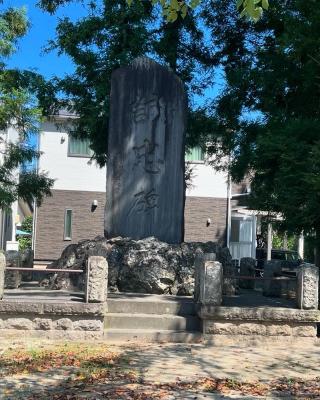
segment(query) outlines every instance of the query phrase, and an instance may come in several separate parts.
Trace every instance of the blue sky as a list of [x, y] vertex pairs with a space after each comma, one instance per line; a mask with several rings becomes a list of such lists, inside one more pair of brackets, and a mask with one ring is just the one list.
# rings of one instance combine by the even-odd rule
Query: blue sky
[[[36, 6], [37, 0], [33, 1], [23, 0], [9, 0], [4, 3], [5, 7], [11, 6], [16, 7], [26, 6], [28, 18], [31, 25], [30, 30], [26, 36], [20, 40], [17, 52], [7, 61], [9, 67], [24, 69], [31, 69], [43, 74], [46, 78], [50, 78], [55, 75], [60, 77], [73, 71], [74, 67], [72, 61], [64, 55], [58, 56], [57, 52], [53, 51], [45, 54], [44, 50], [49, 40], [55, 38], [55, 30], [58, 20], [66, 16], [74, 20], [86, 14], [84, 7], [79, 2], [75, 4], [73, 3], [66, 6], [59, 7], [55, 15], [51, 15], [42, 11], [39, 7]], [[205, 98], [201, 98], [196, 95], [195, 101], [199, 104], [203, 103], [206, 97], [213, 98], [221, 88], [223, 84], [223, 80], [221, 73], [217, 73], [217, 84], [213, 87], [207, 89]]]
[[42, 12], [36, 5], [37, 1], [17, 0], [9, 0], [4, 3], [5, 7], [11, 6], [16, 7], [26, 6], [28, 18], [31, 24], [31, 27], [27, 35], [19, 41], [18, 51], [9, 59], [7, 64], [11, 67], [23, 69], [32, 69], [42, 74], [47, 78], [49, 78], [55, 75], [62, 76], [73, 71], [73, 65], [69, 58], [62, 56], [58, 57], [57, 52], [51, 52], [45, 55], [43, 50], [49, 40], [54, 38], [55, 34], [55, 29], [58, 19], [67, 16], [72, 19], [76, 19], [80, 17], [84, 14], [84, 9], [80, 4], [76, 4], [60, 7], [56, 15], [51, 16], [47, 13]]

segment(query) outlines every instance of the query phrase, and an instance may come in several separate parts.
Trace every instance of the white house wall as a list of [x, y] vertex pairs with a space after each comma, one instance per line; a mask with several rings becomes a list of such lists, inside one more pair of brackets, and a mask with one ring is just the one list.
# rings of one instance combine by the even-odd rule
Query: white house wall
[[56, 127], [54, 123], [44, 123], [42, 127], [42, 132], [40, 136], [40, 150], [42, 154], [39, 161], [39, 170], [49, 172], [49, 177], [55, 179], [54, 190], [94, 191], [99, 192], [105, 192], [106, 182], [106, 172], [105, 168], [99, 168], [93, 161], [90, 166], [88, 163], [90, 159], [83, 157], [68, 157], [68, 134], [65, 132], [60, 132]]
[[198, 164], [192, 163], [193, 177], [191, 183], [191, 187], [187, 189], [186, 195], [193, 197], [204, 197], [223, 198], [227, 198], [227, 176], [223, 173], [215, 171], [214, 168], [206, 164]]
[[[88, 164], [89, 158], [75, 157], [68, 157], [68, 134], [57, 129], [54, 123], [45, 123], [42, 128], [42, 132], [40, 138], [40, 149], [42, 153], [39, 163], [39, 171], [48, 171], [51, 178], [55, 179], [54, 189], [59, 190], [73, 190], [86, 191], [105, 192], [106, 182], [106, 168], [100, 168], [94, 163]], [[186, 195], [194, 197], [202, 197], [227, 198], [227, 180], [225, 174], [215, 171], [211, 166], [204, 164], [192, 164], [193, 172], [192, 187], [187, 189]]]

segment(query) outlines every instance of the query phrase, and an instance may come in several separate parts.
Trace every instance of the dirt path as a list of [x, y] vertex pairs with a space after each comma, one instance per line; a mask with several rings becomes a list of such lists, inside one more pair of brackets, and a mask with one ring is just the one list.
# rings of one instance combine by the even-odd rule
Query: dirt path
[[[57, 369], [57, 357], [53, 354], [45, 364], [40, 355], [49, 349], [54, 353], [57, 346], [62, 346], [69, 352], [69, 344], [45, 341], [33, 341], [13, 340], [0, 342], [0, 399], [55, 399], [59, 400], [90, 399], [136, 399], [140, 400], [157, 399], [237, 399], [280, 398], [280, 394], [261, 392], [253, 390], [255, 384], [263, 388], [269, 385], [276, 387], [272, 382], [282, 380], [282, 398], [292, 399], [292, 392], [286, 396], [286, 387], [294, 389], [300, 399], [320, 398], [320, 343], [302, 343], [298, 345], [272, 344], [257, 347], [217, 346], [198, 344], [152, 344], [110, 345], [104, 342], [92, 342], [98, 355], [108, 352], [117, 356], [107, 365], [102, 365], [101, 360], [96, 357], [87, 358], [85, 365], [81, 360], [81, 346], [91, 347], [89, 343], [72, 344], [72, 349], [78, 349], [79, 360], [74, 363], [68, 361], [67, 367], [62, 361]], [[39, 371], [30, 370], [30, 361], [27, 357], [25, 370], [10, 370], [5, 362], [5, 354], [12, 354], [13, 358], [20, 352], [26, 352], [39, 361]], [[85, 380], [79, 380], [79, 371], [83, 374], [87, 374]], [[220, 385], [213, 390], [218, 380], [228, 380]], [[238, 385], [241, 383], [254, 383], [251, 387]], [[100, 374], [106, 369], [111, 372], [106, 376]]]

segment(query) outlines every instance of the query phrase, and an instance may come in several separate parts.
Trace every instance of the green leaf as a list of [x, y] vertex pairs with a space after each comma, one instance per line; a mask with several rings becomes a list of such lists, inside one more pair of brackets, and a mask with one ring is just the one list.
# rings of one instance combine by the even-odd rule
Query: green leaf
[[193, 10], [195, 8], [199, 5], [201, 0], [191, 0], [190, 5], [190, 6]]
[[268, 0], [262, 0], [262, 8], [266, 10], [270, 9], [269, 8], [269, 4]]
[[171, 8], [168, 9], [167, 17], [167, 21], [169, 22], [173, 22], [177, 20], [178, 16], [178, 12], [175, 10]]
[[263, 11], [264, 10], [260, 7], [257, 7], [252, 14], [253, 15], [250, 15], [252, 19], [253, 19], [255, 23], [256, 22], [261, 18]]
[[171, 2], [170, 6], [171, 10], [179, 11], [180, 9], [180, 5], [177, 0], [171, 0]]
[[246, 9], [249, 16], [251, 17], [253, 16], [255, 11], [255, 7], [254, 0], [247, 0], [246, 2], [245, 9]]
[[181, 14], [182, 18], [185, 18], [187, 14], [188, 10], [188, 8], [186, 4], [184, 3], [181, 8]]
[[245, 0], [237, 0], [237, 9], [238, 9], [243, 5], [244, 1]]
[[240, 14], [240, 18], [241, 18], [248, 15], [246, 8], [245, 10], [244, 8]]

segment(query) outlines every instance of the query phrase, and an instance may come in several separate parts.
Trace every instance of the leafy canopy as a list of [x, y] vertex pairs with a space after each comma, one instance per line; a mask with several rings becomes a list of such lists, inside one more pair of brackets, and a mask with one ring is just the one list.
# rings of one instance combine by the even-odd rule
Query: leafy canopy
[[307, 233], [317, 232], [320, 237], [320, 80], [320, 58], [319, 54], [320, 42], [320, 11], [316, 1], [293, 0], [286, 2], [279, 0], [273, 2], [273, 7], [255, 25], [239, 19], [235, 8], [231, 8], [227, 0], [217, 0], [211, 2], [206, 10], [205, 17], [206, 23], [211, 31], [211, 37], [218, 49], [218, 56], [225, 75], [225, 89], [212, 105], [211, 111], [217, 121], [216, 140], [211, 139], [211, 151], [223, 168], [223, 157], [219, 159], [218, 155], [231, 154], [230, 171], [234, 179], [240, 181], [245, 175], [250, 179], [252, 192], [249, 205], [254, 209], [280, 213], [285, 217], [285, 228], [297, 233], [303, 230]]
[[[198, 112], [193, 105], [194, 97], [201, 94], [205, 88], [213, 82], [214, 57], [204, 39], [204, 34], [199, 25], [199, 21], [192, 9], [184, 19], [180, 17], [170, 24], [149, 1], [135, 2], [129, 7], [126, 0], [104, 0], [94, 4], [86, 3], [87, 14], [74, 22], [67, 18], [61, 19], [57, 27], [56, 37], [51, 43], [51, 47], [70, 57], [75, 65], [75, 72], [55, 81], [55, 91], [57, 95], [56, 107], [70, 107], [79, 116], [73, 123], [72, 135], [81, 138], [89, 138], [95, 159], [101, 165], [106, 164], [107, 154], [110, 85], [112, 72], [117, 68], [128, 65], [137, 57], [147, 55], [172, 68], [185, 83], [189, 96], [189, 114], [190, 126], [194, 127], [194, 131], [199, 128], [193, 122]], [[43, 8], [51, 11], [62, 2], [51, 0], [50, 4], [41, 3]], [[188, 137], [188, 145], [194, 145], [193, 140], [191, 133]]]
[[[176, 21], [179, 15], [183, 18], [185, 18], [189, 11], [195, 9], [203, 0], [148, 0], [154, 5], [158, 4], [161, 6], [163, 15], [169, 23]], [[261, 17], [263, 13], [263, 10], [268, 10], [269, 6], [269, 0], [228, 0], [231, 2], [236, 2], [236, 5], [241, 17], [246, 17], [254, 21], [258, 21]], [[38, 2], [42, 8], [53, 14], [59, 6], [72, 2], [73, 0], [42, 0]], [[136, 1], [144, 1], [142, 0], [126, 0], [128, 5], [131, 6]]]
[[[152, 3], [155, 4], [159, 3], [161, 5], [163, 14], [166, 18], [168, 22], [173, 22], [177, 19], [179, 15], [183, 18], [185, 18], [189, 10], [195, 9], [201, 2], [201, 0], [180, 1], [176, 0], [151, 0]], [[263, 10], [267, 10], [269, 6], [268, 0], [237, 0], [236, 5], [241, 17], [246, 17], [254, 21], [258, 21], [261, 17], [263, 13]], [[127, 0], [128, 4], [131, 5], [134, 0]]]

